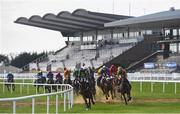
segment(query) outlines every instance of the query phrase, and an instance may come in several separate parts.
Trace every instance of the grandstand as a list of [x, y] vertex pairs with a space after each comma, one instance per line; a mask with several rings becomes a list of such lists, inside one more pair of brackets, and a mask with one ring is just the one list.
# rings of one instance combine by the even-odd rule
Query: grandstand
[[[170, 58], [172, 58], [170, 52], [176, 53], [180, 52], [179, 42], [180, 32], [180, 10], [173, 10], [167, 11], [136, 17], [103, 13], [95, 12], [88, 11], [84, 9], [78, 9], [71, 13], [66, 11], [63, 11], [56, 15], [51, 13], [47, 13], [42, 17], [34, 15], [29, 18], [21, 17], [16, 20], [15, 23], [48, 29], [58, 31], [62, 33], [63, 37], [67, 37], [66, 45], [63, 49], [58, 50], [54, 53], [49, 53], [47, 57], [40, 58], [30, 63], [23, 68], [25, 70], [26, 68], [30, 70], [33, 69], [38, 69], [38, 67], [42, 70], [46, 71], [47, 67], [51, 67], [52, 70], [55, 71], [59, 68], [67, 67], [73, 69], [80, 64], [84, 63], [88, 66], [98, 68], [103, 65], [112, 65], [110, 64], [120, 65], [130, 70], [142, 68], [144, 63], [149, 61], [159, 63], [163, 61], [176, 62], [180, 65], [180, 58], [176, 56], [177, 60], [175, 61]], [[163, 60], [156, 60], [160, 57]]]

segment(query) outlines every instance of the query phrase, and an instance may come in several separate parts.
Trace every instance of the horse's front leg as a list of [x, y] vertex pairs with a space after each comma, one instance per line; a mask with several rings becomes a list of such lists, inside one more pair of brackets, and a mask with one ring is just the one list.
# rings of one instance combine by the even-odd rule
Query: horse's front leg
[[89, 99], [88, 102], [88, 109], [91, 109], [91, 102], [92, 98], [87, 98]]
[[114, 90], [111, 90], [111, 96], [113, 100], [114, 98], [114, 93], [113, 95], [114, 91], [113, 93]]
[[9, 85], [6, 85], [7, 88], [10, 93], [10, 89]]
[[126, 98], [125, 93], [122, 93], [123, 99], [124, 97], [125, 105], [127, 105], [127, 101]]
[[87, 100], [83, 95], [83, 98], [85, 102], [86, 110], [88, 110], [88, 105]]
[[13, 83], [12, 88], [14, 92], [15, 90], [15, 85]]

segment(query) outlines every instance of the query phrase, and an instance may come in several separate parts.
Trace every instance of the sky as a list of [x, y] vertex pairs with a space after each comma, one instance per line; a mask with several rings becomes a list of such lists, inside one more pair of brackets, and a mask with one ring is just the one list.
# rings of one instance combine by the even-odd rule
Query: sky
[[140, 16], [145, 14], [149, 14], [162, 11], [166, 11], [170, 9], [170, 7], [175, 7], [175, 9], [180, 9], [180, 0], [0, 0], [0, 54], [18, 53], [25, 52], [35, 52], [50, 51], [54, 51], [59, 49], [65, 46], [65, 38], [63, 38], [60, 32], [45, 29], [29, 26], [14, 23], [15, 20], [20, 17], [25, 17], [29, 18], [33, 15], [38, 15], [42, 16], [47, 13], [52, 13], [57, 14], [62, 11], [67, 11], [72, 12], [76, 9], [81, 8], [91, 11], [107, 13], [136, 16]]

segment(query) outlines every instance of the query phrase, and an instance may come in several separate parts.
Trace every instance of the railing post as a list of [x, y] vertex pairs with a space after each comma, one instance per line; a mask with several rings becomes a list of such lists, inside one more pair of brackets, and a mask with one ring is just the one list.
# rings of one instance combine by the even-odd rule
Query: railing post
[[69, 110], [71, 106], [70, 105], [70, 92], [66, 93], [68, 94], [68, 108]]
[[34, 114], [35, 110], [35, 98], [32, 98], [32, 114]]
[[151, 92], [153, 92], [153, 82], [151, 82]]
[[46, 90], [45, 89], [45, 85], [43, 86], [44, 88], [44, 94]]
[[5, 91], [5, 85], [4, 87], [5, 83], [3, 79], [3, 94]]
[[52, 91], [52, 84], [51, 86], [51, 93]]
[[177, 89], [176, 83], [175, 81], [175, 94], [178, 92], [176, 91]]
[[27, 84], [27, 94], [29, 94], [29, 84]]
[[11, 84], [11, 95], [12, 93], [12, 82]]
[[40, 86], [36, 84], [36, 93], [37, 95], [37, 89], [38, 87], [37, 86]]
[[64, 93], [64, 111], [66, 111], [66, 93]]
[[17, 113], [16, 112], [16, 101], [13, 101], [13, 114]]
[[71, 91], [71, 109], [73, 105], [73, 88]]
[[58, 94], [56, 94], [56, 114], [58, 114]]
[[[61, 89], [62, 92], [63, 90], [63, 86], [62, 84], [60, 89]], [[61, 99], [63, 96], [63, 94], [61, 94]]]
[[49, 96], [47, 96], [47, 114], [49, 114]]
[[140, 92], [142, 92], [142, 80], [140, 83]]
[[20, 94], [22, 94], [22, 84], [20, 84]]
[[165, 93], [165, 82], [163, 82], [163, 93]]

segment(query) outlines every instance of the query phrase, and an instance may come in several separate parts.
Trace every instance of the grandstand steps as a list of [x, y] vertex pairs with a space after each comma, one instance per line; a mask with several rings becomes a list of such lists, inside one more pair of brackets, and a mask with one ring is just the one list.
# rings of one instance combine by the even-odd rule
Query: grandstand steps
[[158, 35], [144, 35], [144, 40], [140, 42], [139, 42], [134, 46], [131, 48], [130, 48], [126, 51], [124, 51], [124, 52], [113, 59], [109, 61], [106, 63], [105, 64], [105, 65], [110, 66], [112, 64], [116, 65], [117, 66], [121, 66], [125, 68], [128, 68], [132, 63], [136, 64], [136, 67], [143, 64], [140, 62], [137, 65], [138, 61], [140, 61], [146, 58], [156, 52], [156, 42], [160, 40], [162, 38]]

